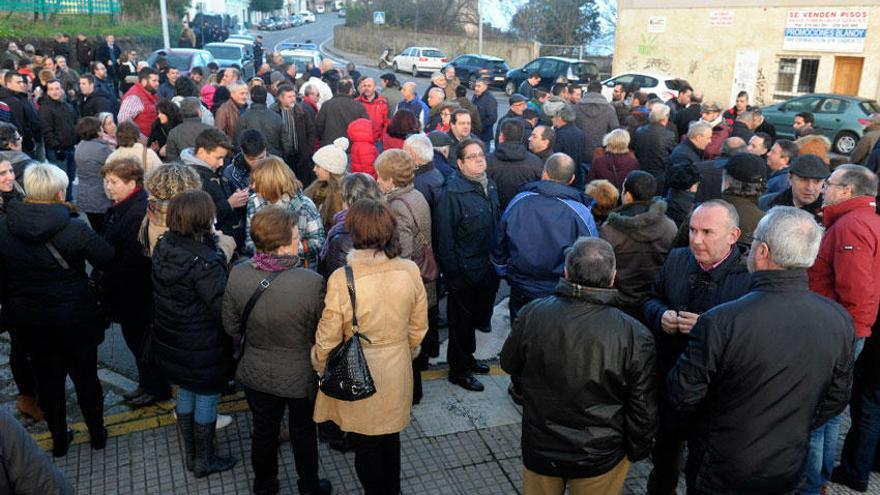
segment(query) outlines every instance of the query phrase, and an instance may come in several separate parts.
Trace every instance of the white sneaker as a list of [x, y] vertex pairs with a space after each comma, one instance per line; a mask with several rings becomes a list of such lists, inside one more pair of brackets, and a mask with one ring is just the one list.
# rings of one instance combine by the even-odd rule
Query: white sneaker
[[218, 414], [216, 421], [216, 429], [222, 429], [230, 425], [234, 421], [230, 415]]

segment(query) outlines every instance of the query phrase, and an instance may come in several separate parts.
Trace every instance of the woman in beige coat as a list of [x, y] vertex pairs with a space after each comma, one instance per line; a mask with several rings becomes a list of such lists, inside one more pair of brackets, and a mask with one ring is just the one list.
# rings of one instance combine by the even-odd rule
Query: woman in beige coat
[[129, 121], [119, 123], [116, 133], [117, 147], [107, 159], [107, 163], [124, 158], [134, 158], [144, 167], [145, 175], [149, 173], [163, 163], [155, 152], [138, 141], [140, 135], [140, 131], [136, 125]]
[[[378, 176], [377, 183], [397, 221], [397, 230], [401, 247], [400, 257], [418, 262], [426, 256], [427, 250], [432, 244], [432, 223], [430, 207], [422, 194], [414, 188], [413, 183], [415, 176], [415, 162], [410, 153], [403, 150], [394, 149], [385, 151], [376, 159], [375, 168]], [[414, 382], [413, 395], [413, 405], [418, 404], [422, 396], [422, 385], [420, 372], [428, 368], [428, 359], [439, 355], [439, 339], [437, 325], [439, 313], [436, 290], [436, 281], [423, 279], [428, 301], [429, 329], [423, 342], [420, 356], [413, 361]]]
[[[368, 366], [375, 383], [376, 393], [366, 399], [350, 402], [333, 399], [319, 391], [313, 419], [317, 422], [332, 420], [344, 431], [349, 433], [355, 448], [355, 466], [357, 474], [366, 494], [398, 494], [400, 487], [400, 432], [409, 424], [412, 398], [412, 362], [427, 331], [427, 298], [418, 267], [411, 261], [400, 258], [401, 247], [396, 232], [396, 222], [390, 208], [378, 201], [362, 199], [350, 207], [345, 224], [354, 245], [348, 259], [353, 271], [360, 332], [371, 341], [361, 341]], [[340, 342], [352, 338], [352, 304], [347, 290], [345, 270], [337, 270], [328, 279], [324, 310], [318, 328], [312, 354], [313, 365], [320, 374], [324, 371], [329, 354]]]

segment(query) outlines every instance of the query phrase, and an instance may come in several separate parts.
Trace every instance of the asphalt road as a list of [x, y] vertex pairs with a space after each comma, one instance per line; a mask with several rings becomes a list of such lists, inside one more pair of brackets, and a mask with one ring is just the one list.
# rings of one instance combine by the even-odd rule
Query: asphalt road
[[[338, 51], [331, 52], [326, 46], [332, 46], [333, 26], [344, 24], [345, 19], [337, 17], [336, 13], [330, 13], [316, 15], [317, 22], [297, 27], [279, 31], [250, 31], [255, 34], [263, 34], [265, 51], [273, 50], [276, 45], [282, 41], [303, 42], [309, 41], [318, 45], [325, 57], [331, 58], [338, 67], [342, 68], [350, 61], [354, 63], [361, 74], [378, 80], [379, 76], [390, 71], [390, 69], [380, 71], [376, 65], [381, 53], [376, 53], [374, 57], [370, 57], [352, 54], [340, 56]], [[430, 86], [429, 75], [413, 78], [410, 74], [398, 73], [397, 78], [402, 82], [415, 81], [420, 95]], [[507, 96], [501, 91], [493, 91], [499, 104], [498, 115], [504, 115], [508, 110]], [[452, 58], [459, 54], [447, 54]], [[430, 44], [430, 40], [425, 40], [425, 44]]]

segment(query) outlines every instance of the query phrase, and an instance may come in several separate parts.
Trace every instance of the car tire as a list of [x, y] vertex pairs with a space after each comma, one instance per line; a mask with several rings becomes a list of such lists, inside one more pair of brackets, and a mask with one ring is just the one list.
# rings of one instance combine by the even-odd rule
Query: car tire
[[380, 70], [384, 70], [388, 67], [386, 62], [383, 60], [378, 63], [378, 67]]
[[399, 68], [397, 63], [395, 61], [392, 66], [393, 71], [394, 73], [398, 73], [399, 72]]
[[515, 85], [512, 81], [508, 81], [505, 85], [505, 94], [508, 96], [512, 96], [516, 91]]
[[468, 86], [471, 90], [475, 90], [475, 85], [477, 80], [476, 75], [473, 74], [472, 73], [468, 79]]
[[414, 64], [413, 65], [411, 70], [411, 74], [413, 78], [417, 78], [419, 75], [418, 67]]
[[850, 155], [854, 149], [859, 139], [855, 133], [848, 131], [843, 131], [837, 135], [834, 141], [833, 150], [838, 153], [845, 155]]

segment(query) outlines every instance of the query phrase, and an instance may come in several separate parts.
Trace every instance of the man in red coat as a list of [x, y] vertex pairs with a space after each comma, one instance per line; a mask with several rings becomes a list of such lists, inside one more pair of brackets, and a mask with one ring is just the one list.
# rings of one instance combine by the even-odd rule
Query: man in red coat
[[129, 120], [133, 121], [138, 127], [142, 135], [149, 136], [153, 122], [156, 120], [158, 114], [156, 109], [157, 95], [159, 84], [158, 72], [151, 68], [145, 67], [138, 72], [138, 83], [131, 87], [123, 96], [118, 115], [118, 122]]
[[388, 110], [388, 104], [386, 99], [375, 91], [376, 87], [374, 79], [368, 77], [363, 79], [358, 86], [358, 90], [360, 95], [356, 100], [361, 102], [366, 110], [372, 125], [374, 142], [378, 145], [381, 141], [383, 134], [389, 123]]
[[[876, 211], [876, 197], [878, 190], [878, 177], [865, 166], [847, 164], [838, 166], [826, 181], [823, 205], [821, 212], [826, 229], [816, 261], [808, 272], [811, 290], [840, 303], [853, 319], [857, 340], [856, 359], [877, 317], [880, 301], [880, 218]], [[818, 489], [826, 482], [835, 462], [840, 421], [839, 415], [812, 432], [805, 486], [809, 490]]]

